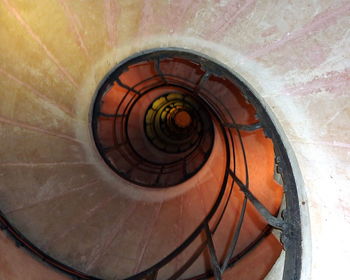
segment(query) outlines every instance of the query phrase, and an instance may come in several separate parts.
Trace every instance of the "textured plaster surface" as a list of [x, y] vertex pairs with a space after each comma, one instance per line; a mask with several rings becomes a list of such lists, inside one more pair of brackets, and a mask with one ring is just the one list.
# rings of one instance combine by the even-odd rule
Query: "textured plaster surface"
[[[175, 220], [180, 220], [186, 208], [191, 209], [191, 192], [196, 192], [196, 181], [178, 191], [146, 192], [142, 189], [128, 187], [126, 183], [116, 191], [114, 175], [109, 172], [96, 154], [88, 127], [90, 104], [98, 83], [113, 66], [130, 55], [143, 50], [162, 47], [178, 47], [191, 49], [215, 58], [248, 82], [271, 114], [287, 143], [297, 178], [302, 212], [304, 254], [302, 279], [345, 279], [350, 254], [348, 237], [350, 233], [350, 193], [349, 188], [350, 134], [350, 69], [350, 2], [337, 0], [277, 1], [230, 0], [220, 1], [112, 1], [92, 1], [42, 0], [33, 2], [21, 0], [0, 0], [0, 143], [0, 201], [1, 209], [35, 242], [49, 250], [66, 252], [79, 238], [81, 246], [79, 255], [65, 255], [63, 261], [74, 260], [90, 270], [112, 241], [122, 239], [124, 235], [119, 234], [125, 222], [137, 212], [152, 218], [157, 217], [151, 227], [157, 228], [161, 224], [164, 207], [162, 201], [167, 200], [169, 209], [173, 207], [172, 199], [178, 199], [182, 207], [177, 208]], [[143, 224], [147, 219], [141, 218], [128, 227], [128, 234], [139, 240], [138, 246], [120, 242], [129, 246], [111, 252], [128, 252], [130, 257], [108, 252], [98, 268], [110, 276], [110, 266], [119, 263], [127, 273], [141, 267], [149, 260], [135, 259], [140, 251], [147, 255], [148, 242], [152, 232]], [[1, 263], [8, 270], [7, 279], [19, 279], [6, 261]], [[61, 243], [56, 249], [48, 247], [46, 235]], [[110, 216], [101, 216], [100, 208], [111, 207]], [[112, 223], [102, 234], [95, 229], [106, 223]], [[178, 239], [184, 234], [180, 225], [174, 231]], [[59, 226], [56, 221], [64, 221], [68, 227]], [[207, 181], [216, 179], [209, 171]], [[88, 223], [94, 215], [98, 224]], [[89, 235], [79, 236], [81, 228]], [[193, 215], [195, 224], [199, 216]], [[85, 244], [94, 244], [90, 249]]]
[[26, 252], [17, 247], [6, 235], [1, 232], [0, 235], [0, 251], [2, 252], [0, 256], [0, 279], [9, 280], [21, 279], [36, 280], [44, 280], [48, 279], [53, 280], [63, 280], [67, 279], [65, 276], [58, 272], [51, 269], [51, 267], [45, 266]]

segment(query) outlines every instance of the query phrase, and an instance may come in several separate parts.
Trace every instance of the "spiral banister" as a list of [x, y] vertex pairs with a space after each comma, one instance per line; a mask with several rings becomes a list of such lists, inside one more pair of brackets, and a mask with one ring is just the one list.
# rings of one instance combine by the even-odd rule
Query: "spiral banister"
[[[225, 171], [218, 196], [213, 205], [202, 221], [183, 242], [166, 256], [147, 269], [126, 278], [128, 280], [158, 280], [158, 273], [189, 247], [196, 239], [200, 244], [187, 260], [167, 279], [171, 280], [180, 279], [184, 273], [204, 251], [209, 252], [211, 269], [200, 275], [194, 276], [187, 279], [205, 279], [211, 277], [222, 279], [223, 273], [245, 256], [274, 229], [281, 232], [281, 242], [286, 254], [283, 280], [298, 279], [300, 272], [300, 262], [301, 246], [299, 210], [294, 178], [288, 156], [281, 139], [269, 115], [256, 97], [242, 79], [234, 75], [222, 65], [211, 60], [207, 57], [187, 50], [171, 48], [144, 52], [122, 62], [113, 69], [101, 84], [97, 92], [91, 117], [92, 129], [97, 149], [109, 167], [125, 179], [142, 186], [155, 188], [171, 187], [192, 177], [205, 165], [213, 146], [213, 125], [216, 125], [224, 140], [225, 152]], [[176, 141], [168, 140], [166, 135], [158, 136], [168, 143], [163, 147], [158, 146], [152, 147], [169, 153], [170, 148], [182, 156], [163, 162], [160, 158], [150, 159], [141, 154], [132, 144], [129, 125], [132, 115], [133, 109], [141, 99], [158, 89], [166, 89], [160, 95], [166, 102], [162, 106], [168, 110], [164, 115], [164, 121], [158, 120], [166, 129], [180, 131], [184, 136], [195, 140], [188, 148], [184, 149]], [[266, 136], [273, 140], [278, 174], [282, 177], [286, 207], [272, 214], [249, 188], [250, 173], [242, 133], [249, 133], [258, 130], [263, 130]], [[227, 211], [227, 206], [232, 196], [234, 188], [238, 188], [244, 195], [239, 217], [224, 257], [220, 260], [216, 253], [213, 237]], [[223, 84], [238, 88], [243, 95], [256, 111], [256, 119], [248, 123], [240, 123], [234, 116], [232, 112], [219, 96], [220, 92], [213, 92], [208, 89], [208, 81], [218, 81]], [[52, 258], [29, 241], [11, 224], [4, 214], [0, 212], [0, 221], [1, 229], [6, 230], [19, 246], [23, 247], [41, 260], [75, 279], [100, 279], [75, 269]], [[266, 226], [259, 236], [242, 251], [234, 254], [243, 224], [248, 203], [252, 204], [257, 211], [266, 221]], [[200, 128], [187, 131], [171, 122], [172, 111], [186, 110], [190, 111], [200, 107], [201, 112], [191, 115]], [[198, 77], [196, 81], [181, 76], [163, 72], [162, 66], [172, 60], [193, 65]], [[129, 84], [122, 80], [123, 75], [131, 68], [142, 63], [153, 66], [153, 75], [133, 84]], [[112, 91], [114, 86], [125, 89], [124, 95], [109, 109], [103, 109], [106, 94]], [[241, 154], [244, 168], [237, 174], [237, 152]], [[200, 155], [200, 159], [189, 172], [188, 166], [191, 161]], [[119, 156], [114, 158], [108, 154], [119, 149], [123, 160]], [[175, 92], [179, 95], [173, 102], [166, 97]], [[111, 123], [111, 129], [105, 127], [101, 130], [101, 123]], [[152, 114], [156, 107], [153, 103], [148, 111]], [[151, 119], [159, 119], [162, 111]], [[143, 172], [150, 175], [142, 177]], [[154, 134], [150, 133], [151, 142]]]

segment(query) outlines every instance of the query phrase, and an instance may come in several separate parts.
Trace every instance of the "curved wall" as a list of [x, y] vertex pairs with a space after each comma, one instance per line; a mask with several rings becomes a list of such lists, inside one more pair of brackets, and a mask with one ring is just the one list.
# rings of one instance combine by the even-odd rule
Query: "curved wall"
[[[93, 177], [115, 178], [104, 167], [94, 150], [88, 123], [91, 100], [100, 81], [113, 66], [130, 55], [147, 49], [163, 47], [179, 47], [194, 50], [216, 59], [241, 77], [256, 90], [256, 94], [271, 114], [288, 145], [298, 183], [303, 223], [303, 262], [302, 279], [343, 279], [347, 273], [347, 261], [350, 257], [348, 237], [350, 233], [349, 221], [350, 193], [347, 187], [349, 178], [349, 88], [350, 84], [349, 57], [350, 39], [349, 35], [350, 7], [348, 1], [321, 0], [317, 1], [205, 1], [90, 1], [42, 0], [32, 3], [21, 0], [1, 0], [0, 5], [0, 82], [1, 164], [2, 187], [11, 188], [28, 194], [28, 201], [22, 201], [23, 205], [50, 198], [50, 186], [55, 182], [58, 172], [75, 172], [78, 168], [86, 174], [84, 186], [68, 178], [59, 186], [62, 196], [70, 192], [64, 185], [87, 188], [94, 183]], [[6, 239], [1, 239], [2, 247], [19, 254], [29, 262], [22, 270], [30, 278], [39, 279], [30, 256], [25, 256], [14, 247], [7, 247]], [[17, 269], [9, 265], [8, 254], [3, 262], [2, 277], [6, 279], [18, 279]], [[147, 196], [142, 189], [125, 188], [124, 194], [133, 199]], [[166, 192], [147, 195], [150, 201], [177, 196], [172, 189]], [[43, 186], [32, 202], [30, 184]], [[45, 279], [53, 279], [49, 270], [42, 266], [41, 276]], [[16, 204], [16, 196], [12, 202], [0, 195], [0, 205]], [[37, 169], [28, 179], [20, 168]], [[338, 236], [334, 240], [334, 230]]]

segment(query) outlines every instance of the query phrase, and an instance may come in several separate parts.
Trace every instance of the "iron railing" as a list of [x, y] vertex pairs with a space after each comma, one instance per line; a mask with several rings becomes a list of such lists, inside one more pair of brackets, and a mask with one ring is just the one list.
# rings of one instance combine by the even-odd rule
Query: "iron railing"
[[[183, 265], [166, 279], [171, 280], [179, 279], [183, 274], [198, 258], [207, 248], [210, 256], [211, 270], [189, 279], [204, 279], [211, 277], [220, 280], [226, 269], [233, 266], [260, 242], [274, 229], [281, 231], [281, 239], [285, 253], [283, 280], [296, 280], [300, 278], [301, 261], [301, 238], [300, 217], [296, 187], [290, 162], [284, 145], [269, 115], [248, 86], [239, 78], [217, 62], [211, 60], [205, 56], [187, 50], [171, 49], [151, 50], [128, 59], [116, 67], [101, 84], [96, 99], [99, 100], [99, 95], [107, 90], [111, 81], [116, 82], [128, 92], [134, 93], [136, 99], [149, 90], [157, 86], [171, 85], [188, 91], [209, 113], [218, 125], [220, 132], [224, 137], [225, 149], [225, 172], [219, 194], [211, 209], [202, 221], [188, 237], [179, 246], [158, 262], [147, 269], [125, 279], [128, 280], [139, 280], [143, 279], [156, 280], [161, 269], [166, 269], [167, 265], [188, 248], [195, 240], [201, 240], [200, 244]], [[272, 139], [274, 146], [275, 156], [278, 160], [278, 171], [283, 179], [283, 183], [286, 205], [281, 219], [276, 213], [271, 213], [256, 197], [249, 188], [249, 181], [250, 175], [241, 131], [252, 131], [262, 128], [266, 136]], [[210, 77], [219, 77], [227, 79], [234, 84], [254, 107], [259, 121], [252, 124], [238, 124], [229, 110], [213, 93], [206, 92], [204, 85]], [[225, 256], [220, 263], [215, 248], [213, 238], [224, 216], [228, 212], [227, 207], [236, 186], [244, 195], [239, 218], [232, 236]], [[1, 229], [6, 230], [15, 241], [17, 245], [23, 247], [43, 261], [76, 279], [100, 279], [74, 269], [50, 257], [34, 245], [12, 226], [3, 213], [0, 213], [0, 221]], [[253, 205], [258, 212], [266, 221], [267, 225], [260, 235], [242, 251], [234, 255], [234, 253], [243, 223], [248, 201]], [[161, 64], [164, 59], [180, 58], [199, 65], [202, 70], [201, 78], [196, 83], [183, 77], [162, 73]], [[128, 85], [119, 80], [119, 76], [127, 67], [146, 61], [153, 61], [156, 74], [148, 79], [134, 85]], [[245, 177], [241, 178], [236, 174], [236, 160], [235, 139], [238, 139], [238, 145], [243, 155]], [[157, 80], [157, 85], [153, 84], [139, 88], [142, 84], [153, 79]], [[114, 114], [113, 117], [126, 117], [122, 114]], [[215, 214], [219, 217], [215, 223], [213, 219]], [[94, 113], [104, 114], [96, 110]], [[205, 240], [201, 239], [204, 234]]]
[[[178, 92], [183, 95], [193, 96], [194, 89], [189, 86], [182, 86], [183, 84], [192, 85], [191, 81], [186, 81], [180, 77], [172, 75], [163, 75], [159, 67], [159, 60], [152, 61], [155, 73], [160, 73], [146, 78], [131, 86], [121, 81], [120, 75], [128, 73], [128, 67], [126, 67], [117, 75], [114, 73], [107, 78], [99, 89], [93, 108], [92, 124], [94, 139], [98, 150], [108, 166], [118, 174], [128, 180], [139, 185], [150, 187], [163, 187], [175, 185], [185, 181], [191, 177], [199, 171], [209, 157], [213, 146], [214, 132], [212, 122], [205, 110], [196, 110], [194, 114], [200, 122], [202, 129], [198, 133], [196, 142], [191, 147], [188, 152], [179, 154], [178, 158], [172, 161], [166, 163], [157, 161], [148, 157], [144, 156], [134, 147], [130, 138], [129, 125], [132, 114], [135, 107], [143, 98], [151, 92], [166, 86], [171, 88], [164, 96]], [[113, 114], [104, 113], [104, 102], [115, 82], [126, 91], [117, 93], [124, 96], [119, 101], [115, 103]], [[110, 136], [113, 140], [105, 141], [98, 130], [102, 123], [106, 118], [110, 118], [110, 126], [114, 128]], [[114, 162], [110, 151], [118, 151], [127, 162], [126, 164], [120, 160]], [[147, 179], [143, 181], [139, 179], [137, 180], [138, 171], [147, 173]], [[194, 162], [196, 158], [202, 158], [202, 160], [197, 161], [195, 167], [190, 170], [186, 168], [189, 164]], [[184, 99], [183, 103], [188, 103], [193, 106], [201, 106], [194, 102]], [[169, 175], [176, 174], [172, 177], [173, 181], [169, 180]], [[147, 127], [146, 120], [144, 124], [145, 130]], [[109, 142], [108, 146], [103, 142]], [[132, 171], [136, 175], [131, 175]]]

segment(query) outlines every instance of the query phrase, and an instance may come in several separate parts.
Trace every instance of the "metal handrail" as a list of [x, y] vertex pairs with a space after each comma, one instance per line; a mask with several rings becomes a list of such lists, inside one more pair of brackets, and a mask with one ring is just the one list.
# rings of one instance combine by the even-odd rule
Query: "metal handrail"
[[[125, 85], [120, 79], [116, 79], [114, 75], [105, 83], [108, 84], [104, 87], [95, 104], [99, 104], [104, 96], [104, 93], [108, 91], [115, 82], [127, 90], [123, 97], [116, 108], [114, 114], [107, 115], [107, 117], [111, 117], [115, 116], [113, 128], [114, 145], [108, 148], [108, 152], [118, 149], [120, 143], [127, 144], [129, 152], [126, 155], [120, 148], [117, 152], [124, 154], [124, 159], [133, 159], [138, 165], [131, 165], [138, 170], [155, 174], [160, 174], [164, 176], [177, 171], [184, 171], [183, 163], [193, 158], [193, 152], [199, 151], [203, 140], [203, 135], [201, 135], [196, 145], [188, 151], [187, 155], [171, 162], [164, 163], [154, 162], [156, 161], [144, 157], [138, 153], [130, 143], [131, 143], [128, 132], [128, 124], [130, 113], [137, 102], [145, 95], [151, 91], [166, 86], [170, 86], [184, 90], [188, 93], [191, 92], [191, 88], [179, 85], [186, 83], [190, 85], [191, 81], [185, 79], [174, 75], [162, 75], [164, 76], [154, 75], [139, 82], [134, 85]], [[210, 154], [212, 147], [212, 143], [208, 149], [203, 151], [204, 160], [195, 169], [190, 172], [183, 172], [184, 173], [182, 177], [177, 183], [183, 182], [194, 175], [205, 163]], [[164, 80], [163, 84], [155, 83], [152, 87], [148, 87], [143, 89], [135, 90], [135, 87], [140, 86], [144, 83], [152, 80], [153, 79]], [[103, 156], [103, 157], [112, 170], [130, 180], [128, 173], [120, 172], [107, 156]], [[96, 145], [101, 154], [104, 155], [106, 149], [102, 146], [96, 133], [94, 133], [94, 137]], [[168, 83], [168, 77], [176, 78], [179, 84]], [[117, 117], [121, 118], [121, 123], [123, 126], [117, 132]], [[102, 115], [100, 109], [97, 105], [94, 109], [94, 115]], [[209, 132], [206, 128], [202, 133], [207, 133], [214, 134], [213, 129], [211, 125], [209, 125]], [[127, 98], [128, 94], [132, 94], [132, 96], [125, 105], [123, 103]], [[156, 183], [157, 183], [159, 179], [157, 175], [156, 181], [153, 183], [153, 187], [157, 187]], [[94, 126], [92, 127], [97, 127], [97, 122], [93, 120]], [[175, 170], [173, 164], [178, 164], [178, 168]], [[164, 168], [168, 166], [173, 168], [170, 170]], [[134, 182], [143, 185], [141, 182]]]
[[[214, 275], [215, 279], [219, 280], [226, 269], [234, 264], [271, 232], [272, 227], [281, 230], [286, 234], [284, 238], [288, 241], [284, 245], [286, 250], [295, 251], [289, 241], [291, 230], [297, 226], [291, 223], [289, 217], [283, 220], [270, 213], [249, 189], [249, 171], [243, 142], [240, 130], [246, 130], [250, 131], [261, 128], [276, 141], [281, 145], [279, 136], [264, 125], [271, 122], [265, 111], [258, 108], [258, 114], [261, 118], [259, 123], [249, 125], [236, 123], [232, 115], [224, 105], [211, 102], [201, 95], [201, 87], [210, 76], [217, 72], [221, 76], [226, 74], [226, 70], [221, 68], [216, 72], [212, 65], [203, 74], [198, 84], [194, 87], [197, 96], [200, 101], [217, 121], [225, 143], [226, 159], [225, 172], [219, 194], [213, 206], [203, 220], [189, 236], [185, 239], [183, 243], [154, 265], [126, 279], [126, 280], [157, 279], [158, 271], [164, 267], [185, 250], [204, 231], [206, 238], [183, 266], [178, 269], [168, 280], [174, 280], [181, 276], [202, 253], [205, 248], [209, 247], [212, 267], [212, 272], [190, 278], [192, 280]], [[244, 194], [244, 199], [241, 210], [240, 217], [223, 262], [219, 264], [212, 239], [224, 215], [233, 190], [236, 184]], [[83, 279], [98, 280], [100, 279], [74, 269], [50, 257], [35, 246], [10, 224], [4, 214], [0, 211], [0, 227], [8, 232], [14, 239], [17, 245], [25, 248], [40, 259], [57, 269], [66, 273], [76, 279]], [[267, 226], [260, 236], [234, 257], [233, 253], [240, 233], [248, 200], [253, 205], [267, 222]], [[240, 146], [243, 153], [245, 173], [245, 178], [243, 182], [236, 174], [236, 159], [233, 132], [238, 136]], [[156, 56], [149, 54], [149, 59], [154, 59], [156, 72], [155, 77], [159, 77], [165, 86], [173, 84], [167, 80], [167, 76], [162, 73], [160, 68], [161, 58], [166, 55]], [[142, 90], [135, 90], [135, 85], [131, 86], [121, 83], [120, 85], [129, 91], [136, 94], [135, 101], [142, 95]], [[224, 206], [217, 221], [210, 230], [209, 223], [223, 202]], [[282, 148], [277, 148], [276, 152], [286, 160], [285, 151], [282, 144]], [[291, 263], [287, 254], [286, 261], [287, 265], [298, 267], [298, 262]], [[196, 58], [197, 62], [206, 70], [203, 60]], [[250, 91], [244, 85], [239, 84], [243, 92]], [[289, 170], [291, 165], [287, 160], [283, 167]], [[139, 57], [129, 60], [129, 64], [133, 61], [142, 61]], [[222, 200], [227, 190], [230, 190], [226, 200]], [[183, 77], [177, 77], [173, 75], [167, 75], [173, 78], [183, 79]], [[228, 189], [228, 178], [233, 179]], [[298, 232], [294, 234], [295, 241], [299, 237]], [[258, 104], [258, 100], [252, 99], [253, 104]], [[233, 166], [231, 169], [231, 155], [233, 160]], [[294, 275], [298, 276], [298, 271], [293, 271]], [[178, 87], [189, 88], [184, 84]], [[119, 82], [114, 74], [114, 81]], [[172, 56], [176, 57], [176, 50]], [[107, 88], [106, 83], [102, 90]], [[187, 57], [186, 52], [182, 57]], [[292, 179], [286, 177], [286, 181]], [[119, 115], [124, 118], [124, 114]]]

